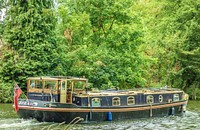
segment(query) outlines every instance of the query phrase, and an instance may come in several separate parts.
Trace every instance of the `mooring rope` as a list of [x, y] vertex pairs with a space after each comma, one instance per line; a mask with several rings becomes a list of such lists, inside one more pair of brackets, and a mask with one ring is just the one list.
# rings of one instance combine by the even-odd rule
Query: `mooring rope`
[[58, 125], [56, 124], [51, 124], [50, 126], [46, 126], [41, 129], [43, 130], [47, 128], [47, 130], [51, 129], [49, 128], [55, 125]]
[[76, 119], [80, 119], [80, 117], [77, 117], [75, 118], [66, 126], [64, 130], [68, 127], [70, 126], [68, 125], [71, 125]]
[[58, 124], [60, 125], [56, 126], [59, 127], [61, 125], [65, 124], [65, 120], [64, 122]]
[[66, 126], [64, 130], [70, 130], [73, 126], [79, 122], [84, 120], [84, 119], [79, 117], [79, 120], [77, 117], [78, 121], [77, 119], [73, 124]]
[[[77, 124], [78, 122], [83, 121], [84, 119], [79, 117], [74, 118], [64, 129], [64, 130], [70, 130], [75, 124]], [[52, 129], [60, 129], [60, 128], [56, 128], [66, 123], [65, 122], [60, 123], [57, 125], [57, 123], [54, 124], [51, 124], [50, 126], [46, 126], [44, 128], [42, 128], [42, 130], [46, 129], [47, 128], [47, 130], [50, 130], [53, 126], [56, 126], [55, 128]], [[56, 125], [57, 125], [57, 126]]]
[[[51, 126], [46, 126], [43, 128], [41, 129], [43, 130], [47, 128], [47, 130], [50, 130], [51, 127], [55, 125], [56, 125], [58, 124], [56, 123], [54, 124], [49, 125]], [[59, 127], [61, 125], [65, 124], [65, 122], [61, 122], [63, 123], [59, 123], [58, 126], [56, 126], [54, 129], [57, 127]]]
[[58, 124], [54, 124], [50, 125], [47, 129], [48, 130], [50, 130], [51, 127], [56, 125]]
[[52, 130], [61, 129], [56, 127], [58, 127], [66, 123], [64, 122], [60, 123], [59, 122], [58, 126], [54, 127], [56, 128], [52, 128], [54, 129]]

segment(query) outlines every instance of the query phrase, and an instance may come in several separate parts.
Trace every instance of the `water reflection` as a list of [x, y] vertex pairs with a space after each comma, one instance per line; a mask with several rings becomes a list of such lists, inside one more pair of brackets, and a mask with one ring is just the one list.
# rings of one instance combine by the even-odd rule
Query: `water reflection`
[[69, 129], [76, 130], [125, 130], [133, 130], [137, 129], [144, 130], [183, 130], [187, 129], [192, 130], [198, 130], [200, 127], [200, 112], [199, 108], [200, 101], [193, 101], [189, 103], [188, 110], [183, 116], [172, 116], [160, 118], [150, 118], [146, 119], [130, 120], [121, 121], [109, 122], [94, 123], [88, 124], [77, 124], [73, 127], [66, 124], [52, 123], [43, 122], [39, 122], [35, 120], [25, 120], [17, 118], [16, 114], [15, 114], [11, 108], [7, 109], [8, 106], [10, 107], [11, 105], [5, 106], [5, 103], [4, 106], [6, 108], [2, 108], [2, 106], [0, 103], [0, 130], [8, 129], [11, 130], [39, 130], [37, 129], [46, 130], [65, 130]]

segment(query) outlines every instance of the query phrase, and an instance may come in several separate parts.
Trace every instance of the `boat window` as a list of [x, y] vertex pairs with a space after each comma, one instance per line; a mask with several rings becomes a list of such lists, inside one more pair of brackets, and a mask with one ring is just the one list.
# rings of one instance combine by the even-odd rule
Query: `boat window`
[[159, 95], [159, 102], [163, 102], [163, 96], [161, 95]]
[[65, 81], [63, 81], [62, 84], [62, 90], [65, 90]]
[[148, 95], [146, 99], [147, 103], [150, 104], [154, 103], [154, 97], [152, 95]]
[[173, 101], [179, 101], [179, 94], [174, 94], [173, 97]]
[[93, 98], [92, 101], [92, 107], [97, 107], [101, 106], [100, 98]]
[[132, 105], [135, 104], [135, 98], [132, 96], [131, 96], [127, 98], [127, 103], [128, 105]]
[[112, 100], [112, 105], [115, 106], [120, 106], [120, 98], [118, 97], [114, 97]]
[[67, 81], [67, 89], [70, 90], [72, 89], [72, 81]]
[[58, 82], [51, 80], [46, 80], [45, 83], [45, 87], [43, 88], [55, 90], [56, 88], [56, 83]]
[[30, 89], [33, 88], [43, 89], [42, 88], [42, 80], [30, 80]]
[[30, 80], [30, 88], [35, 88], [35, 80]]

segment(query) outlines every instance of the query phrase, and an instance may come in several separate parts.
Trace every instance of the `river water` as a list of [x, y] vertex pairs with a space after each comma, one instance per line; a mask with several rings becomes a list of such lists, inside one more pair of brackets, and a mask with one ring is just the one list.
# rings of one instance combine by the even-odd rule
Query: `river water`
[[13, 111], [12, 104], [0, 104], [0, 130], [70, 130], [122, 130], [187, 130], [199, 130], [200, 128], [200, 101], [189, 101], [185, 115], [181, 116], [171, 116], [159, 118], [138, 119], [121, 121], [107, 122], [96, 123], [86, 124], [76, 124], [73, 126], [71, 125], [55, 123], [39, 122], [35, 120], [26, 120], [18, 118], [15, 112]]

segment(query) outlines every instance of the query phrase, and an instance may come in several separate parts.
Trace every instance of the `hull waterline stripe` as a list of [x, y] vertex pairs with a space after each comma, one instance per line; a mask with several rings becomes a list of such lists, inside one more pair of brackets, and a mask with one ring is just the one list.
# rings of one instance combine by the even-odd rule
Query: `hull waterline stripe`
[[[109, 108], [94, 108], [93, 106], [92, 111], [93, 112], [123, 112], [138, 111], [154, 109], [165, 108], [169, 107], [178, 106], [182, 105], [187, 104], [187, 101], [182, 102], [174, 103], [173, 103], [161, 105], [151, 106], [140, 107], [124, 108], [115, 108], [117, 109]], [[19, 106], [19, 110], [26, 110], [43, 111], [60, 112], [89, 112], [92, 110], [89, 108], [59, 108], [43, 107], [39, 107], [23, 106]]]

